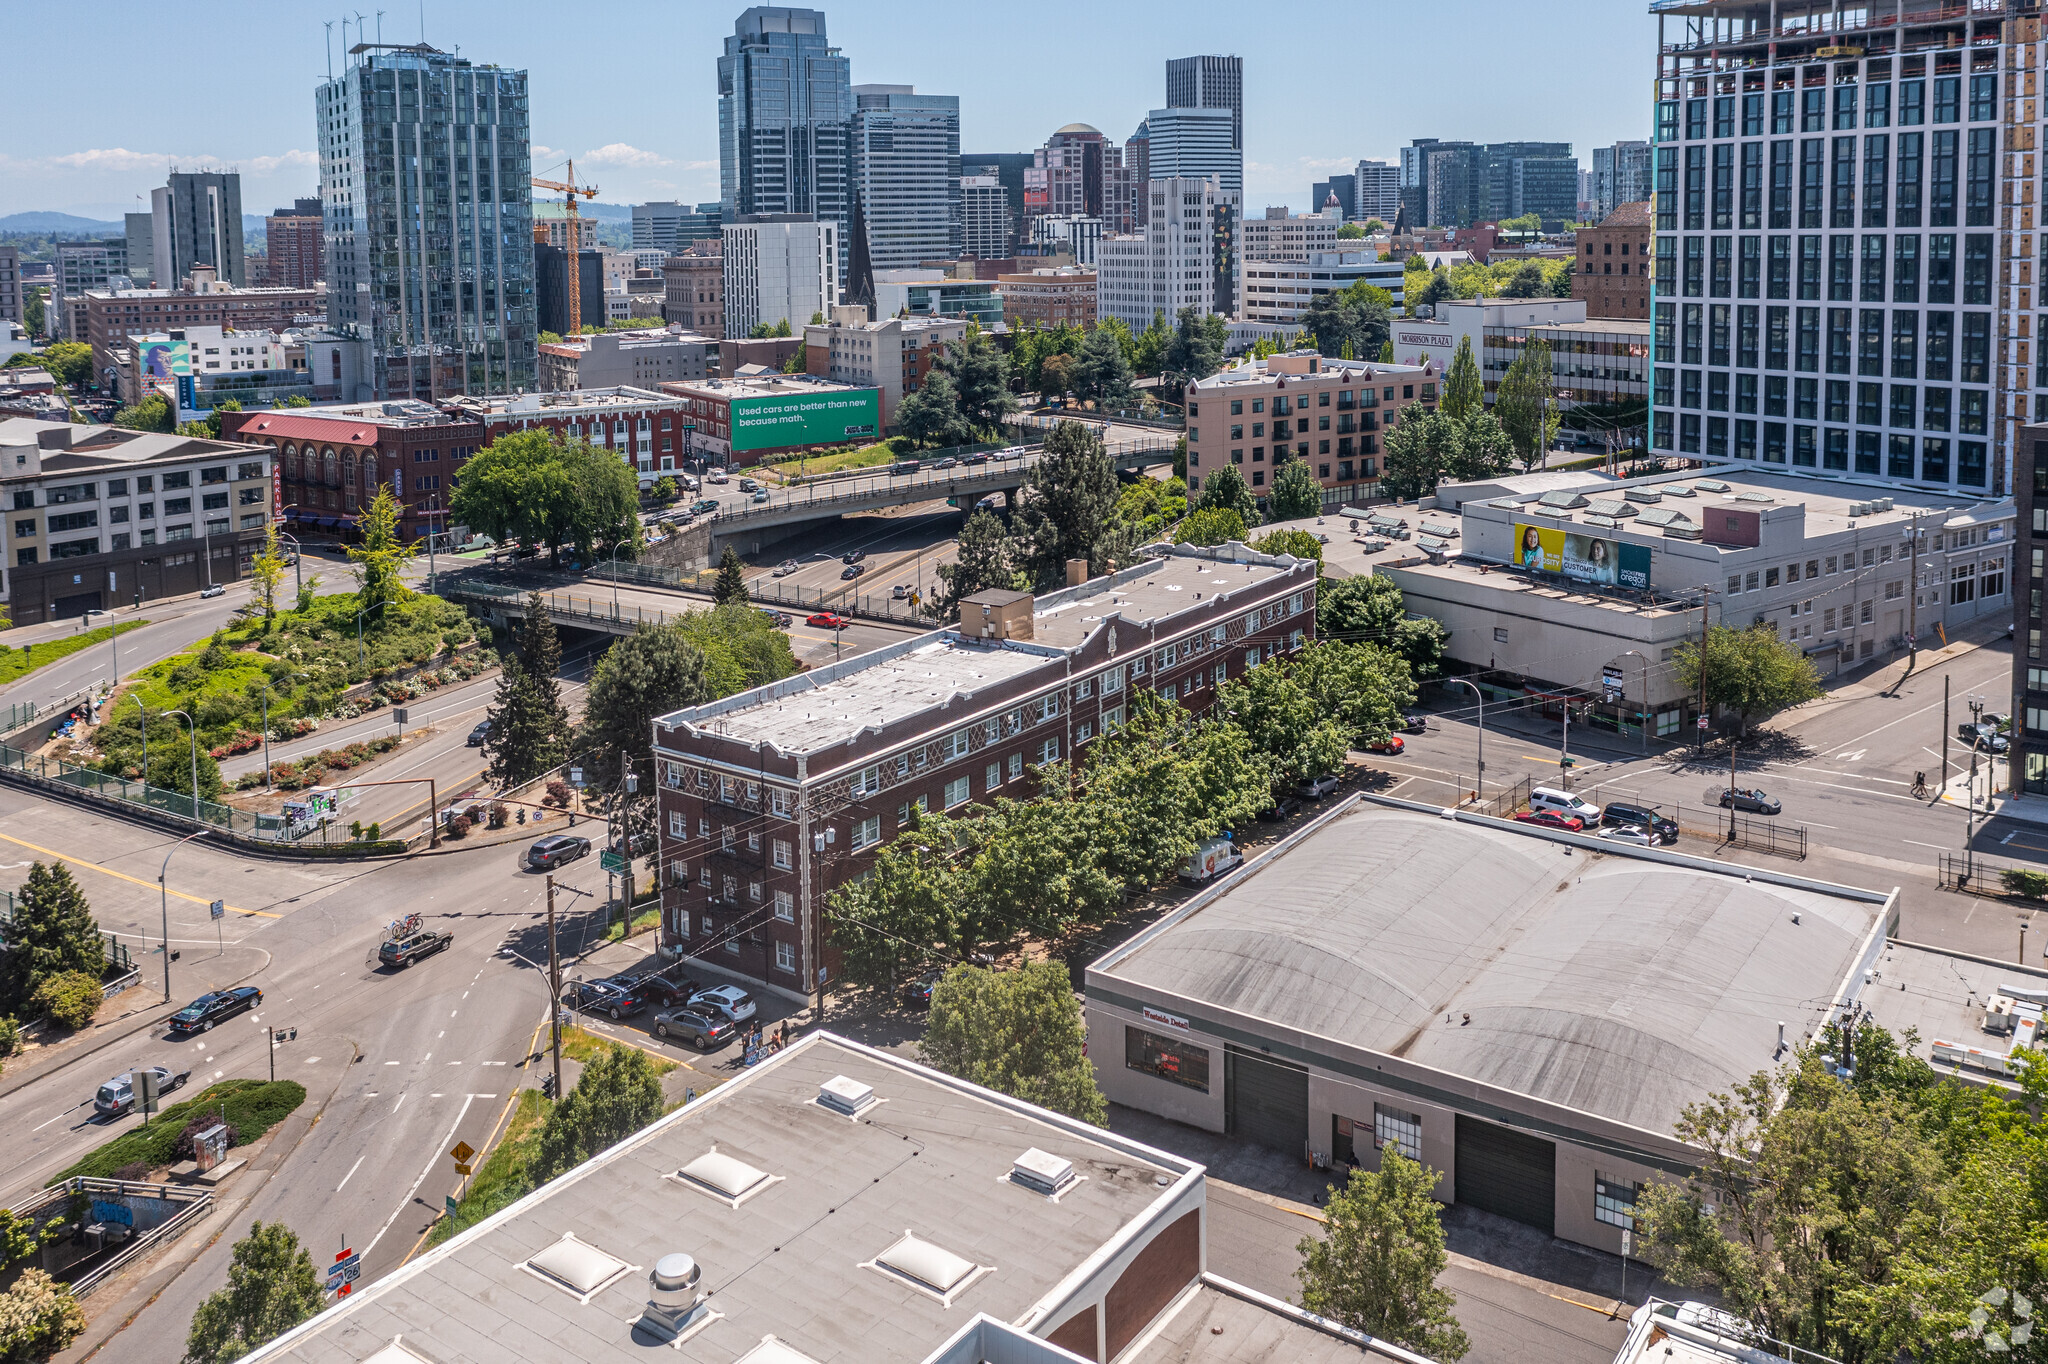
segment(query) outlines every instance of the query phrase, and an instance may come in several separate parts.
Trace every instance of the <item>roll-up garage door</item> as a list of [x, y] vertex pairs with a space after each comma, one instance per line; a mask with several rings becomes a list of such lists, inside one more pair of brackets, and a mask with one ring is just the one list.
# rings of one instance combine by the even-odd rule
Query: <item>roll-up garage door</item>
[[1456, 1201], [1541, 1229], [1554, 1234], [1555, 1198], [1555, 1146], [1550, 1141], [1460, 1114], [1456, 1117], [1455, 1150]]
[[1230, 1046], [1226, 1052], [1226, 1122], [1231, 1135], [1289, 1154], [1299, 1154], [1308, 1138], [1308, 1073], [1306, 1069]]

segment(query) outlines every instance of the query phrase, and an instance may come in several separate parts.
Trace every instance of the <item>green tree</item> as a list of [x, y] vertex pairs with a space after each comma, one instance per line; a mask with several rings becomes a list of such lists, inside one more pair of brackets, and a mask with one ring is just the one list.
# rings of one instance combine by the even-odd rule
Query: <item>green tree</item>
[[554, 566], [559, 566], [561, 547], [573, 544], [589, 563], [597, 546], [628, 542], [636, 527], [637, 475], [617, 454], [595, 449], [579, 438], [565, 441], [552, 430], [532, 429], [505, 434], [466, 464], [451, 500], [451, 519], [493, 539], [546, 549]]
[[1457, 482], [1469, 482], [1499, 477], [1510, 471], [1514, 454], [1513, 443], [1495, 415], [1483, 409], [1476, 409], [1456, 421], [1455, 437], [1450, 446], [1443, 472], [1447, 479]]
[[87, 1322], [82, 1308], [73, 1296], [68, 1285], [58, 1282], [38, 1267], [25, 1268], [10, 1289], [0, 1296], [0, 1358], [11, 1364], [42, 1364], [69, 1346], [84, 1331]]
[[47, 291], [43, 289], [24, 289], [24, 325], [31, 337], [47, 336], [46, 321], [46, 303]]
[[1339, 722], [1351, 747], [1364, 747], [1383, 742], [1400, 721], [1402, 710], [1414, 702], [1415, 690], [1408, 664], [1395, 650], [1372, 644], [1357, 644], [1319, 640], [1303, 649], [1294, 659], [1293, 677], [1313, 699], [1321, 713]]
[[1327, 711], [1297, 675], [1292, 659], [1277, 658], [1247, 671], [1218, 690], [1215, 712], [1245, 733], [1270, 788], [1276, 791], [1308, 777], [1342, 770], [1350, 744], [1346, 725]]
[[50, 863], [34, 862], [17, 893], [13, 918], [8, 927], [4, 955], [0, 955], [0, 1014], [19, 1015], [43, 981], [66, 972], [85, 972], [97, 983], [105, 963], [104, 941], [84, 893], [62, 860]]
[[412, 557], [399, 538], [400, 505], [388, 487], [381, 486], [359, 519], [361, 542], [347, 549], [357, 583], [356, 607], [364, 613], [364, 629], [383, 622], [388, 607], [413, 595], [402, 583], [402, 570]]
[[837, 888], [831, 896], [831, 937], [843, 954], [843, 972], [848, 979], [863, 985], [889, 987], [935, 960], [957, 958], [982, 945], [979, 941], [962, 943], [965, 871], [960, 860], [961, 846], [969, 835], [968, 827], [943, 815], [920, 815], [914, 827], [898, 835], [874, 854], [860, 877]]
[[1183, 386], [1190, 381], [1208, 377], [1222, 368], [1228, 337], [1227, 326], [1222, 318], [1213, 314], [1204, 314], [1192, 306], [1180, 308], [1165, 352], [1163, 369], [1175, 371]]
[[234, 1244], [227, 1286], [200, 1303], [189, 1329], [184, 1356], [185, 1364], [229, 1364], [315, 1315], [322, 1307], [322, 1288], [310, 1257], [293, 1232], [282, 1223], [252, 1222], [250, 1235]]
[[1318, 515], [1322, 509], [1322, 487], [1307, 462], [1299, 458], [1289, 458], [1279, 464], [1274, 472], [1272, 485], [1267, 500], [1267, 517], [1274, 521], [1297, 520]]
[[1448, 639], [1448, 631], [1436, 620], [1408, 617], [1400, 588], [1386, 575], [1372, 574], [1321, 583], [1317, 597], [1317, 629], [1318, 639], [1385, 646], [1406, 661], [1413, 677], [1436, 676]]
[[948, 343], [933, 365], [935, 370], [944, 374], [952, 385], [960, 418], [970, 430], [967, 439], [999, 437], [1005, 418], [1018, 410], [1018, 403], [1011, 391], [1011, 363], [987, 336], [976, 330], [964, 339]]
[[1072, 798], [1063, 765], [1053, 764], [1036, 770], [1049, 795], [1035, 800], [999, 799], [974, 821], [977, 838], [959, 906], [961, 939], [989, 941], [1027, 930], [1046, 936], [1057, 936], [1083, 924], [1099, 923], [1123, 903], [1123, 885], [1100, 864], [1099, 829], [1086, 802]]
[[1539, 338], [1523, 347], [1522, 352], [1512, 363], [1501, 381], [1493, 410], [1526, 468], [1532, 470], [1542, 461], [1555, 438], [1559, 422], [1554, 399], [1550, 351], [1547, 342]]
[[103, 1000], [100, 975], [81, 971], [65, 971], [43, 977], [30, 999], [29, 1014], [47, 1018], [56, 1025], [71, 1030], [83, 1029], [92, 1022]]
[[1106, 1105], [1085, 1052], [1086, 1037], [1081, 1010], [1063, 963], [1040, 960], [1002, 973], [965, 965], [951, 968], [933, 989], [926, 1036], [920, 1045], [924, 1061], [950, 1074], [1097, 1125], [1106, 1122]]
[[1739, 630], [1724, 625], [1709, 628], [1704, 644], [1689, 642], [1677, 646], [1673, 661], [1676, 676], [1687, 693], [1699, 694], [1704, 671], [1704, 694], [1709, 707], [1736, 711], [1745, 737], [1752, 721], [1819, 698], [1823, 693], [1817, 670], [1797, 647], [1781, 639], [1774, 628], [1767, 624]]
[[664, 1106], [660, 1080], [647, 1053], [635, 1047], [615, 1043], [588, 1061], [575, 1087], [549, 1111], [536, 1140], [532, 1172], [537, 1183], [552, 1180], [660, 1118]]
[[94, 375], [93, 351], [90, 345], [82, 342], [62, 341], [53, 344], [40, 353], [39, 358], [43, 366], [62, 384], [74, 387], [92, 382]]
[[1309, 1311], [1435, 1359], [1458, 1360], [1468, 1352], [1471, 1344], [1453, 1314], [1457, 1297], [1435, 1283], [1448, 1264], [1439, 1210], [1431, 1193], [1442, 1176], [1402, 1155], [1391, 1143], [1382, 1148], [1378, 1171], [1354, 1169], [1344, 1187], [1330, 1186], [1324, 1234], [1304, 1237], [1297, 1248], [1302, 1260], [1295, 1274], [1302, 1286], [1302, 1305]]
[[1133, 370], [1141, 375], [1155, 375], [1160, 373], [1175, 334], [1174, 329], [1169, 326], [1163, 312], [1155, 311], [1152, 321], [1146, 329], [1134, 338]]
[[653, 723], [659, 716], [712, 699], [705, 677], [705, 657], [675, 626], [644, 626], [612, 645], [591, 675], [583, 722], [577, 734], [577, 750], [586, 756], [587, 770], [609, 788], [617, 784], [623, 754], [638, 777], [641, 802], [653, 799], [654, 783], [652, 752]]
[[1383, 442], [1382, 489], [1397, 500], [1411, 500], [1431, 494], [1442, 479], [1447, 462], [1452, 458], [1456, 437], [1455, 424], [1441, 413], [1414, 406], [1405, 410], [1397, 423], [1387, 431]]
[[939, 565], [936, 569], [943, 591], [935, 593], [926, 610], [941, 620], [957, 620], [962, 599], [990, 589], [1027, 590], [1031, 580], [1017, 568], [1019, 550], [999, 518], [991, 511], [979, 509], [971, 513], [963, 525], [957, 541], [957, 562]]
[[560, 765], [567, 758], [570, 727], [567, 711], [559, 693], [560, 641], [551, 617], [537, 591], [530, 594], [513, 655], [501, 658], [501, 671], [484, 746], [493, 780], [505, 787], [519, 786]]
[[1454, 419], [1462, 419], [1483, 407], [1483, 383], [1473, 351], [1470, 334], [1461, 335], [1451, 366], [1445, 376], [1439, 410], [1444, 416]]
[[1063, 353], [1056, 353], [1044, 357], [1037, 368], [1040, 377], [1039, 390], [1044, 397], [1064, 396], [1070, 389], [1074, 357]]
[[961, 411], [957, 391], [951, 379], [942, 371], [935, 370], [927, 375], [918, 389], [906, 395], [899, 403], [895, 412], [896, 422], [903, 435], [919, 446], [938, 447], [967, 444], [975, 434]]
[[[147, 746], [149, 785], [160, 790], [187, 796], [192, 794], [192, 772], [194, 761], [189, 736], [177, 717], [153, 717]], [[195, 756], [200, 800], [217, 801], [222, 794], [223, 784], [217, 762], [202, 745]], [[165, 720], [160, 730], [155, 721], [159, 719]]]
[[1336, 235], [1338, 240], [1351, 240], [1362, 239], [1368, 235], [1366, 228], [1360, 224], [1347, 222], [1338, 228]]
[[1060, 421], [1045, 438], [1042, 456], [1026, 475], [1029, 493], [1018, 514], [1020, 539], [1029, 546], [1027, 571], [1039, 584], [1062, 581], [1066, 560], [1091, 558], [1096, 545], [1115, 512], [1119, 495], [1115, 470], [1098, 433], [1091, 427], [1075, 421]]
[[1070, 377], [1071, 390], [1074, 396], [1084, 401], [1095, 401], [1105, 407], [1123, 406], [1135, 402], [1130, 361], [1122, 341], [1129, 336], [1128, 329], [1103, 324], [1089, 331], [1076, 358]]
[[729, 541], [724, 548], [713, 594], [715, 603], [719, 605], [745, 604], [750, 600], [742, 562], [733, 545]]
[[288, 397], [280, 406], [287, 409], [311, 407], [311, 399], [302, 394], [295, 394]]
[[781, 367], [780, 373], [791, 375], [803, 374], [807, 372], [807, 359], [804, 348], [797, 348], [788, 358]]
[[171, 403], [161, 393], [150, 393], [136, 403], [120, 408], [113, 419], [112, 425], [145, 432], [171, 433], [176, 425], [176, 413]]
[[1226, 724], [1195, 720], [1180, 706], [1147, 689], [1132, 694], [1124, 727], [1088, 746], [1080, 780], [1082, 821], [1090, 832], [1094, 862], [1118, 884], [1134, 891], [1169, 878], [1203, 840], [1250, 820], [1267, 801], [1266, 786], [1243, 732]]
[[1379, 363], [1394, 364], [1395, 354], [1392, 340], [1390, 338], [1382, 343], [1378, 356]]
[[1323, 545], [1315, 533], [1303, 530], [1279, 531], [1275, 530], [1250, 541], [1248, 547], [1257, 552], [1275, 555], [1290, 554], [1297, 558], [1311, 560], [1317, 564], [1319, 573], [1324, 560]]
[[1234, 466], [1225, 465], [1216, 472], [1204, 477], [1199, 497], [1193, 502], [1193, 509], [1200, 510], [1212, 509], [1233, 511], [1237, 514], [1242, 525], [1247, 528], [1258, 525], [1260, 518], [1253, 498]]
[[1226, 507], [1196, 507], [1174, 529], [1175, 542], [1200, 546], [1214, 546], [1234, 541], [1242, 543], [1246, 538], [1246, 529], [1242, 517], [1235, 509]]
[[263, 549], [251, 559], [250, 575], [255, 587], [255, 593], [262, 603], [266, 622], [274, 621], [277, 612], [276, 596], [287, 565], [281, 549], [277, 521], [267, 519], [265, 527], [265, 539]]
[[705, 700], [717, 699], [792, 676], [798, 669], [788, 635], [776, 628], [771, 620], [750, 605], [735, 605], [688, 613], [664, 625], [704, 657]]

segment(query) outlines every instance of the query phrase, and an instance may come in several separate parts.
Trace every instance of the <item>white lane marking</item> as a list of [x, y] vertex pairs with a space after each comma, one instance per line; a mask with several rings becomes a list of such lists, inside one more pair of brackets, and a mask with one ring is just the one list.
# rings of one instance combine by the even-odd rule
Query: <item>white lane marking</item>
[[393, 1109], [394, 1114], [398, 1111], [407, 1097], [407, 1093], [401, 1093], [399, 1098]]
[[214, 1078], [218, 1079], [224, 1077], [224, 1071], [216, 1071], [214, 1074]]
[[452, 1019], [457, 1016], [458, 1011], [451, 1011], [450, 1018]]
[[336, 1192], [339, 1193], [367, 1157], [366, 1155], [358, 1158], [358, 1161], [353, 1165], [348, 1173], [337, 1187]]
[[494, 1093], [481, 1093], [469, 1096], [473, 1098], [479, 1097], [489, 1099], [494, 1099], [500, 1096]]
[[1838, 826], [1832, 826], [1811, 821], [1807, 821], [1808, 827], [1836, 830]]
[[48, 1126], [60, 1120], [67, 1115], [70, 1110], [66, 1110], [33, 1129], [32, 1132], [39, 1131]]
[[383, 1063], [386, 1066], [396, 1066], [402, 1063], [396, 1060], [389, 1060]]
[[304, 1064], [311, 1065], [315, 1065], [319, 1063], [321, 1059], [319, 1056], [314, 1056], [306, 1059]]
[[430, 1098], [436, 1098], [444, 1097], [444, 1094], [436, 1092], [429, 1095]]
[[431, 1053], [428, 1053], [423, 1059], [421, 1064], [425, 1064], [427, 1062], [431, 1060]]
[[[469, 991], [465, 991], [461, 997], [461, 998], [466, 1000], [467, 996], [468, 998]], [[452, 1013], [451, 1016], [453, 1016]]]
[[501, 1061], [485, 1061], [480, 1064], [490, 1066], [504, 1066], [509, 1064], [509, 1062], [500, 1060]]
[[1901, 841], [1918, 846], [1935, 849], [1942, 851], [1949, 851], [1947, 845], [1938, 845], [1909, 839]]
[[362, 1253], [366, 1256], [372, 1250], [400, 1214], [411, 1202], [421, 1184], [442, 1158], [441, 1153], [453, 1138], [472, 1100], [467, 1098], [446, 1136], [434, 1149], [434, 1153], [386, 1222]]
[[2007, 844], [2018, 835], [2019, 830], [2014, 830], [2000, 840], [2001, 846]]

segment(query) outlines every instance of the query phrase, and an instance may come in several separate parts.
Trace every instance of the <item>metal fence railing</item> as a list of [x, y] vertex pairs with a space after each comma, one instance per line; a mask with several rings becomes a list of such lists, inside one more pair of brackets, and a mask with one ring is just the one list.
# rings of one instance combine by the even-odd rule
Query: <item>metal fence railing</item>
[[1514, 814], [1528, 805], [1532, 781], [1525, 776], [1475, 807], [1477, 813], [1500, 819], [1511, 819]]
[[2009, 898], [2017, 902], [2036, 904], [2041, 902], [2019, 891], [2008, 889], [2003, 881], [2007, 872], [2039, 873], [2044, 869], [2039, 866], [2026, 866], [1997, 862], [1969, 852], [1955, 854], [1940, 853], [1937, 860], [1937, 878], [1939, 888], [1973, 894]]
[[[908, 600], [896, 600], [892, 593], [861, 593], [854, 585], [838, 588], [806, 588], [770, 578], [758, 578], [748, 586], [750, 599], [768, 605], [802, 609], [806, 613], [829, 611], [844, 615], [933, 628], [939, 623]], [[705, 606], [700, 602], [679, 603], [673, 612], [625, 603], [614, 606], [608, 597], [542, 592], [543, 601], [558, 624], [609, 629], [622, 626], [657, 625]], [[618, 584], [708, 592], [716, 571], [696, 572], [656, 565], [618, 565]], [[470, 582], [444, 589], [443, 596], [488, 602], [496, 606], [523, 606], [531, 590], [499, 584]], [[607, 566], [600, 577], [586, 578], [581, 586], [601, 591], [612, 582], [612, 568]]]
[[161, 788], [0, 744], [0, 776], [12, 775], [37, 783], [65, 787], [97, 799], [133, 808], [176, 824], [217, 831], [239, 838], [284, 844], [296, 841], [283, 816], [244, 810], [177, 791]]

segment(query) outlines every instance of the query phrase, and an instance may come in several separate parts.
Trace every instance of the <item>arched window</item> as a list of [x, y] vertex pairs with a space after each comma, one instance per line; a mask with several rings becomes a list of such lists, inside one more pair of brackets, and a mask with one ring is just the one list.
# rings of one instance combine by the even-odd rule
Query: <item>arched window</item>
[[332, 447], [325, 447], [322, 452], [324, 471], [324, 481], [331, 485], [338, 481], [338, 474], [337, 455]]
[[378, 478], [377, 458], [374, 452], [367, 452], [363, 455], [359, 468], [359, 482], [366, 499], [374, 494]]
[[283, 474], [286, 478], [296, 480], [298, 476], [298, 464], [296, 447], [288, 443], [281, 446]]

